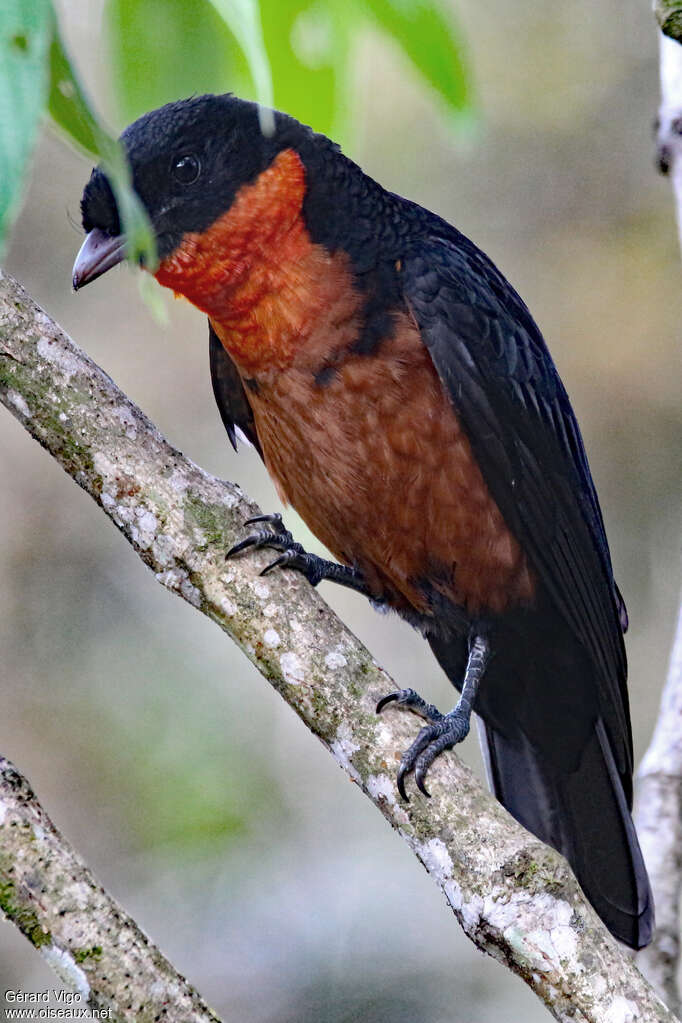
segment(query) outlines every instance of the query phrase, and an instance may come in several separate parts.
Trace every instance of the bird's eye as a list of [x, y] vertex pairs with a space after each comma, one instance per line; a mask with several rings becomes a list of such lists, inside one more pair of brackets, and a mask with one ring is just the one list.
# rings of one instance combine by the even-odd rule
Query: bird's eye
[[201, 170], [201, 165], [199, 159], [195, 155], [189, 154], [185, 154], [173, 160], [172, 167], [172, 173], [175, 179], [180, 183], [184, 185], [189, 185], [195, 182], [199, 177]]

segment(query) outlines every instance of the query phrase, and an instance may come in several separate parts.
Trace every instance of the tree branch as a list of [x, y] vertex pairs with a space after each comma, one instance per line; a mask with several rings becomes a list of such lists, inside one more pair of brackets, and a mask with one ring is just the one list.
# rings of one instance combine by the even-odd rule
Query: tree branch
[[679, 240], [682, 247], [682, 44], [662, 33], [659, 38], [661, 98], [657, 121], [657, 144], [658, 164], [661, 171], [671, 176], [675, 199]]
[[667, 36], [682, 43], [682, 0], [655, 0], [653, 5], [655, 15], [662, 32]]
[[78, 1010], [86, 1006], [101, 1013], [100, 1018], [143, 1023], [162, 1018], [169, 1023], [220, 1023], [217, 1017], [194, 990], [93, 878], [84, 863], [56, 830], [26, 781], [6, 758], [0, 756], [0, 908], [38, 950], [66, 986], [76, 992]]
[[681, 605], [667, 680], [662, 696], [660, 710], [653, 738], [638, 772], [636, 822], [643, 854], [653, 888], [656, 911], [656, 930], [651, 945], [638, 955], [638, 964], [649, 980], [665, 999], [672, 1011], [679, 1012], [680, 1000], [677, 979], [680, 956], [680, 889], [682, 885], [682, 609]]
[[[230, 635], [406, 841], [439, 886], [471, 941], [522, 977], [560, 1021], [610, 1023], [641, 1020], [671, 1023], [674, 1019], [591, 910], [564, 860], [517, 825], [453, 753], [437, 760], [430, 775], [431, 801], [415, 795], [408, 805], [397, 801], [394, 778], [399, 757], [419, 727], [409, 715], [388, 712], [378, 719], [373, 709], [378, 698], [394, 687], [390, 679], [308, 584], [294, 573], [283, 572], [264, 580], [257, 575], [269, 557], [260, 553], [225, 566], [224, 552], [241, 534], [244, 519], [258, 511], [235, 486], [208, 475], [168, 445], [153, 425], [29, 298], [10, 277], [0, 272], [0, 400], [110, 517], [160, 582], [219, 624]], [[82, 916], [93, 944], [102, 945], [109, 922], [106, 912], [86, 912]], [[0, 881], [12, 854], [5, 827], [0, 828], [0, 850], [6, 851]], [[47, 884], [40, 893], [41, 904], [51, 905], [54, 895]]]
[[[654, 736], [638, 771], [636, 822], [645, 861], [652, 885], [656, 910], [656, 930], [651, 945], [638, 955], [638, 964], [645, 975], [664, 998], [673, 1011], [680, 1012], [680, 996], [677, 976], [680, 958], [680, 891], [682, 887], [682, 853], [680, 843], [682, 836], [682, 603], [681, 599], [677, 630]], [[679, 237], [682, 247], [682, 44], [682, 0], [660, 0], [654, 8], [664, 32], [668, 30], [661, 21], [659, 7], [678, 14], [677, 31], [668, 33], [677, 39], [660, 35], [660, 69], [661, 99], [658, 118], [657, 139], [659, 169], [672, 177]]]

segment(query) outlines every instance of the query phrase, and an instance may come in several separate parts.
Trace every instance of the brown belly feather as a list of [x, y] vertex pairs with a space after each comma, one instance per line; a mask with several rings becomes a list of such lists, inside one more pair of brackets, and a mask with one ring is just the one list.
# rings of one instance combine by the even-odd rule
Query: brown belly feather
[[351, 355], [340, 363], [324, 386], [316, 384], [309, 357], [294, 360], [289, 367], [259, 377], [257, 394], [248, 393], [266, 463], [283, 500], [294, 507], [311, 529], [339, 560], [359, 566], [376, 592], [400, 607], [407, 603], [426, 615], [430, 610], [423, 581], [472, 614], [487, 610], [496, 613], [532, 599], [535, 581], [518, 543], [509, 531], [486, 486], [462, 428], [445, 395], [425, 347], [408, 316], [400, 316], [393, 338], [382, 343], [375, 355]]

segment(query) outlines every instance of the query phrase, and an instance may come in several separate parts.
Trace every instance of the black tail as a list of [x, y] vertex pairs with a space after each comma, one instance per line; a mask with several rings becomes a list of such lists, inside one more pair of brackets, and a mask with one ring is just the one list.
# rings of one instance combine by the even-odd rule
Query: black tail
[[538, 837], [555, 848], [566, 857], [591, 904], [614, 936], [632, 948], [639, 949], [651, 940], [654, 924], [653, 898], [623, 787], [603, 723], [599, 717], [576, 769], [570, 772], [559, 772], [520, 735], [512, 742], [490, 727], [482, 724], [481, 739], [488, 768], [490, 784], [497, 798], [516, 819]]

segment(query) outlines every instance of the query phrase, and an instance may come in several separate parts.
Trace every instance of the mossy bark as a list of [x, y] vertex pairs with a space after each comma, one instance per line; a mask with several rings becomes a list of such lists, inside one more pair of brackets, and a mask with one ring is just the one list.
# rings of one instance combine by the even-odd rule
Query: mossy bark
[[656, 18], [663, 33], [682, 44], [682, 4], [681, 0], [654, 0], [654, 11]]
[[78, 1007], [110, 1011], [107, 1018], [123, 1023], [149, 1023], [162, 1018], [170, 1023], [219, 1023], [218, 1017], [99, 885], [80, 858], [59, 835], [28, 784], [10, 762], [0, 756], [0, 908], [34, 946], [67, 986], [77, 993]]

